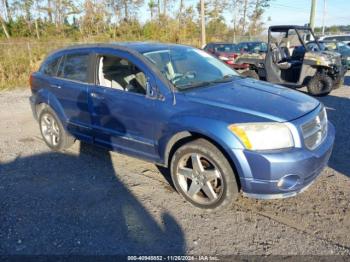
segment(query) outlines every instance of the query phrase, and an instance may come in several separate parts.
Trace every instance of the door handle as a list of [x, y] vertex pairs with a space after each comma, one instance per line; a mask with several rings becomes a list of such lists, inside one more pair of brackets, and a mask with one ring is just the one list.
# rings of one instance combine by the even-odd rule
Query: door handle
[[53, 84], [49, 85], [54, 88], [62, 89], [61, 88], [61, 86], [59, 85]]
[[92, 97], [96, 99], [100, 99], [100, 100], [104, 99], [103, 95], [93, 92], [91, 93], [91, 97]]

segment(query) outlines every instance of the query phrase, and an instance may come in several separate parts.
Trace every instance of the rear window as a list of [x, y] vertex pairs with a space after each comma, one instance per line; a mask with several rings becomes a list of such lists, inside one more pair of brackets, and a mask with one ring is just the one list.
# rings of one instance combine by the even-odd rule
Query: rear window
[[237, 46], [238, 45], [232, 44], [218, 44], [216, 45], [215, 46], [215, 50], [218, 52], [238, 52], [239, 50]]
[[64, 61], [61, 65], [58, 74], [59, 77], [67, 79], [76, 81], [85, 82], [87, 81], [88, 71], [89, 55], [87, 54], [70, 54], [65, 56]]
[[45, 62], [42, 66], [40, 70], [43, 74], [50, 76], [56, 76], [57, 74], [58, 68], [62, 57], [58, 57], [54, 58], [50, 58], [46, 61]]
[[350, 41], [350, 36], [331, 36], [329, 37], [325, 37], [324, 40], [328, 40], [341, 41]]

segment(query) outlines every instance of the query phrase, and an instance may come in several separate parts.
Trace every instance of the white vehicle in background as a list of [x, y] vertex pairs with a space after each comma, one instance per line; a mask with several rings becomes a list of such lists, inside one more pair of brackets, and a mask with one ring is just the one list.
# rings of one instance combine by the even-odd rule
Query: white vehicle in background
[[320, 37], [319, 40], [325, 40], [330, 41], [328, 40], [337, 41], [341, 41], [347, 43], [349, 46], [350, 44], [350, 34], [345, 34], [343, 35], [328, 35]]

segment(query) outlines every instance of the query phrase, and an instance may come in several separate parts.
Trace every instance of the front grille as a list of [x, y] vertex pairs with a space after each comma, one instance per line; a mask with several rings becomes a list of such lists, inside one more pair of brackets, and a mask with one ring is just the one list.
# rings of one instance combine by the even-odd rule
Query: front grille
[[302, 125], [302, 130], [304, 141], [305, 144], [308, 149], [313, 150], [319, 146], [323, 141], [327, 134], [327, 125], [328, 127], [326, 110], [323, 106], [322, 108], [317, 116], [313, 119], [309, 121]]

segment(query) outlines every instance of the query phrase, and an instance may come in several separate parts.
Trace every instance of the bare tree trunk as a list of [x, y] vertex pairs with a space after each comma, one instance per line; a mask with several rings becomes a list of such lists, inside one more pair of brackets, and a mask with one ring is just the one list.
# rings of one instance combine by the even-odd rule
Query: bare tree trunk
[[182, 14], [184, 5], [183, 4], [183, 0], [180, 0], [179, 13], [179, 22], [181, 22], [182, 18]]
[[167, 0], [163, 0], [163, 15], [166, 16], [167, 10]]
[[7, 39], [10, 39], [10, 36], [7, 30], [7, 28], [5, 22], [1, 16], [0, 15], [0, 20], [2, 27], [3, 30]]
[[126, 0], [124, 0], [124, 11], [125, 15], [124, 13], [125, 16], [124, 16], [127, 21], [129, 17], [128, 12], [128, 4]]
[[160, 8], [160, 0], [158, 0], [157, 3], [157, 7], [158, 17], [159, 22], [160, 20], [161, 13]]
[[40, 37], [38, 25], [37, 19], [34, 20], [36, 33], [37, 39], [40, 39]]
[[206, 44], [206, 35], [205, 18], [205, 5], [204, 0], [200, 0], [200, 4], [201, 18], [201, 42], [203, 48]]
[[244, 0], [243, 15], [243, 20], [242, 31], [243, 35], [245, 32], [246, 21], [247, 15], [248, 4], [248, 0]]
[[52, 5], [51, 0], [47, 0], [47, 13], [49, 20], [50, 24], [51, 23], [53, 22], [52, 9]]
[[6, 17], [4, 18], [8, 21], [11, 21], [12, 19], [11, 11], [10, 9], [8, 0], [3, 0], [3, 5], [5, 9], [5, 13]]

